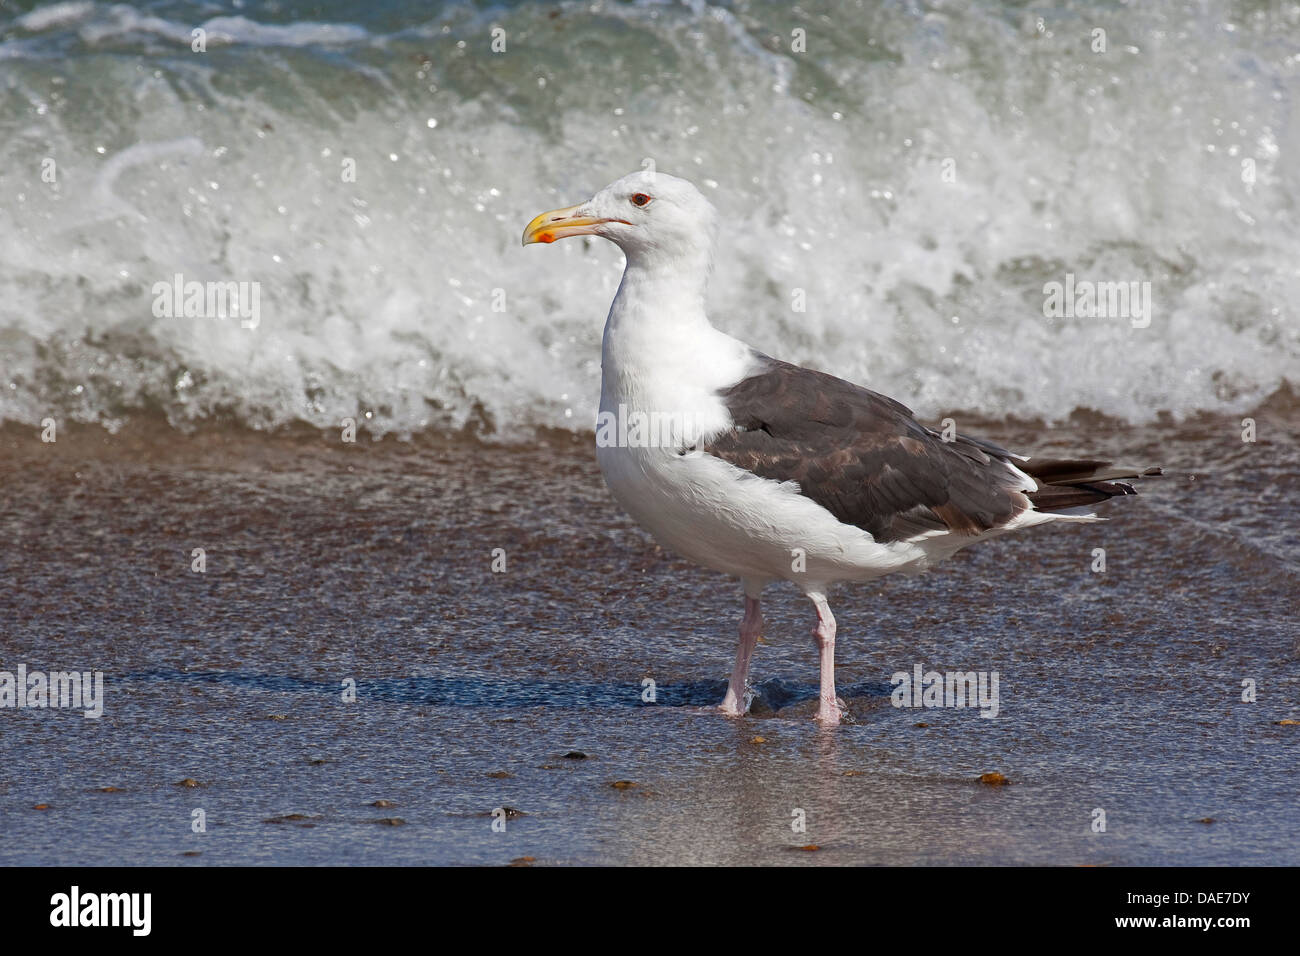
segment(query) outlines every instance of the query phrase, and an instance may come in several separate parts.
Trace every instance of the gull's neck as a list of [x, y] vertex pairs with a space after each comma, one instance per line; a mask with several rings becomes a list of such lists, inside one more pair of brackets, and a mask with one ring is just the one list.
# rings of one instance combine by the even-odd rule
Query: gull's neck
[[605, 323], [602, 351], [602, 409], [614, 409], [619, 404], [649, 409], [671, 405], [689, 394], [714, 391], [735, 381], [747, 347], [714, 328], [708, 319], [705, 303], [710, 264], [709, 248], [694, 248], [667, 255], [657, 250], [630, 252], [621, 282]]
[[606, 335], [613, 329], [624, 335], [636, 335], [642, 328], [658, 336], [693, 333], [710, 326], [705, 310], [705, 300], [711, 263], [707, 249], [686, 251], [670, 256], [657, 251], [635, 251], [628, 253], [624, 274], [607, 318]]

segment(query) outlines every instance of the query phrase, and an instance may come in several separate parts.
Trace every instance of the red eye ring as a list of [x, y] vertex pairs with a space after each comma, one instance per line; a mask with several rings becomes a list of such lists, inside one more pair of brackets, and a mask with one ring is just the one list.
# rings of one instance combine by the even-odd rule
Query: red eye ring
[[636, 206], [641, 207], [648, 205], [652, 198], [650, 195], [643, 193], [635, 193], [630, 197], [630, 201]]

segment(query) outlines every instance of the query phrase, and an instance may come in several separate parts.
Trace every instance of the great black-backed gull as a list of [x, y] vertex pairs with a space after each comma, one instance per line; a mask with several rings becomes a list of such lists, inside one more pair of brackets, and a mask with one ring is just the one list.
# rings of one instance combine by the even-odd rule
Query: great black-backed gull
[[759, 599], [764, 585], [781, 578], [797, 585], [816, 607], [820, 674], [819, 721], [834, 726], [843, 716], [834, 683], [835, 620], [826, 600], [829, 587], [836, 582], [869, 580], [896, 571], [921, 571], [978, 541], [1045, 522], [1099, 520], [1093, 515], [1060, 513], [1134, 491], [1119, 480], [1159, 473], [1092, 460], [1030, 459], [978, 439], [939, 433], [917, 422], [908, 408], [888, 397], [829, 375], [770, 358], [712, 326], [704, 303], [718, 217], [713, 207], [690, 182], [651, 169], [623, 177], [578, 205], [540, 214], [523, 231], [524, 245], [579, 235], [604, 236], [624, 250], [627, 265], [604, 327], [597, 458], [613, 497], [664, 546], [699, 564], [741, 578], [745, 601], [736, 661], [721, 710], [736, 717], [748, 708], [747, 678], [750, 660], [763, 626]]

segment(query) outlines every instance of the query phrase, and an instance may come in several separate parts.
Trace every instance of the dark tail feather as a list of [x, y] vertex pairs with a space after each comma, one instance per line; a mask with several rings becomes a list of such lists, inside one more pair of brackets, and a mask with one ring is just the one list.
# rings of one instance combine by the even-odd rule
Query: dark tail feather
[[1109, 461], [1092, 460], [1032, 459], [1017, 466], [1039, 482], [1040, 489], [1027, 495], [1037, 511], [1057, 512], [1097, 503], [1113, 497], [1137, 494], [1132, 485], [1115, 479], [1136, 479], [1159, 476], [1163, 471], [1159, 468], [1139, 469], [1114, 465]]

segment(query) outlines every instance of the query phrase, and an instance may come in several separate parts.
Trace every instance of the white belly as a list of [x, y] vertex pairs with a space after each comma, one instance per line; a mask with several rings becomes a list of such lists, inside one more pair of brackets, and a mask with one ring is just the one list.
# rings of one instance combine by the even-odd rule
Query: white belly
[[654, 448], [598, 447], [597, 456], [610, 491], [626, 512], [651, 533], [661, 545], [705, 567], [756, 580], [787, 579], [810, 591], [840, 580], [864, 580], [911, 567], [918, 569], [929, 563], [931, 551], [917, 543], [879, 544], [869, 533], [840, 522], [817, 503], [798, 493], [796, 485], [760, 478], [715, 457], [698, 452], [681, 455], [675, 449]]

